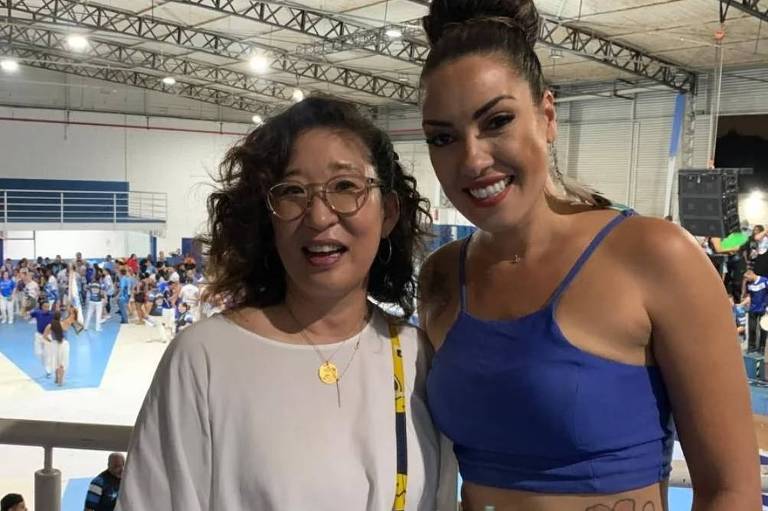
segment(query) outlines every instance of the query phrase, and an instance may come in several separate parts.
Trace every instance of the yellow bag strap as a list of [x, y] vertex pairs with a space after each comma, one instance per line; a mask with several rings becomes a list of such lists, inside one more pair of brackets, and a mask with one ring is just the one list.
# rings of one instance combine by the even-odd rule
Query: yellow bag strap
[[403, 357], [398, 330], [395, 325], [390, 324], [389, 328], [391, 341], [393, 362], [395, 405], [396, 460], [396, 488], [395, 499], [392, 507], [393, 511], [404, 511], [406, 503], [407, 483], [407, 446], [406, 423], [406, 402], [404, 389], [405, 381], [403, 365]]

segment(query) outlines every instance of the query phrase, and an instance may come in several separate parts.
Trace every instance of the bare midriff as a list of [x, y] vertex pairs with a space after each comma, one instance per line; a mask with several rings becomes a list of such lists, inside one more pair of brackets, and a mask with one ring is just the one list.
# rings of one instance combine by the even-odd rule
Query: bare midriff
[[666, 484], [655, 484], [648, 487], [611, 495], [589, 494], [582, 495], [576, 494], [561, 495], [536, 493], [488, 487], [465, 482], [462, 489], [462, 511], [485, 511], [488, 506], [493, 506], [494, 511], [666, 511]]

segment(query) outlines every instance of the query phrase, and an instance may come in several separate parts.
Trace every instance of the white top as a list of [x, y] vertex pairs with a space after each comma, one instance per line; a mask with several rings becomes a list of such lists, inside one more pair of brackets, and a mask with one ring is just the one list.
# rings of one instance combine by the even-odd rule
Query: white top
[[40, 289], [38, 283], [34, 280], [30, 280], [25, 286], [24, 290], [28, 297], [35, 299], [39, 297], [40, 293]]
[[182, 303], [187, 303], [190, 307], [194, 307], [198, 305], [200, 295], [200, 291], [196, 285], [187, 283], [183, 286], [180, 292], [180, 298]]
[[[395, 416], [392, 353], [386, 319], [378, 310], [362, 333], [359, 350], [341, 382], [341, 409], [337, 403], [336, 386], [323, 384], [316, 374], [321, 361], [311, 346], [290, 344], [260, 337], [219, 314], [185, 329], [171, 344], [160, 363], [135, 426], [117, 507], [118, 511], [172, 510], [347, 511], [391, 511], [394, 498], [396, 470]], [[451, 451], [441, 449], [441, 441], [432, 424], [425, 403], [425, 379], [432, 352], [414, 327], [403, 326], [400, 334], [406, 383], [408, 481], [406, 510], [411, 511], [456, 510], [456, 470]], [[319, 346], [326, 357], [339, 350], [333, 359], [341, 372], [347, 365], [358, 336], [341, 343]], [[445, 480], [437, 503], [438, 479]]]

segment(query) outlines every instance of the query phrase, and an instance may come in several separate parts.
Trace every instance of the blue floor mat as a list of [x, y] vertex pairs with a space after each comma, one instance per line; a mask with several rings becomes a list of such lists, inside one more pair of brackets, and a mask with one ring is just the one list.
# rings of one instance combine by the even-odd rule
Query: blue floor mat
[[119, 320], [113, 318], [102, 325], [102, 331], [86, 330], [77, 335], [72, 328], [65, 334], [70, 344], [70, 365], [65, 377], [65, 384], [60, 387], [55, 384], [53, 376], [46, 378], [45, 371], [40, 360], [34, 355], [34, 339], [35, 325], [18, 319], [13, 325], [0, 324], [0, 352], [27, 375], [33, 381], [46, 390], [56, 390], [78, 388], [95, 388], [99, 387], [116, 340], [120, 326]]
[[91, 479], [87, 478], [81, 478], [79, 479], [70, 479], [67, 483], [62, 500], [61, 511], [83, 511], [87, 492]]

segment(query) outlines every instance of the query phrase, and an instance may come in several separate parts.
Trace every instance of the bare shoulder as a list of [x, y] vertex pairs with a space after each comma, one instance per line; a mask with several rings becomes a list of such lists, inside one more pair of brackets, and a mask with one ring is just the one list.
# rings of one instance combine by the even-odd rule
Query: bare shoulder
[[420, 270], [419, 279], [420, 290], [419, 295], [421, 306], [432, 304], [445, 304], [455, 286], [458, 276], [458, 265], [461, 246], [464, 240], [457, 240], [442, 246], [427, 257]]
[[622, 259], [632, 269], [647, 275], [665, 276], [687, 274], [708, 264], [707, 258], [692, 235], [677, 224], [661, 219], [638, 216], [628, 218], [622, 228], [617, 230], [616, 243], [613, 244], [615, 250], [620, 251]]

